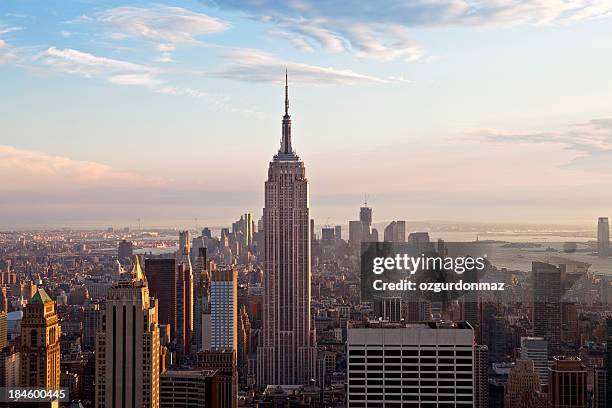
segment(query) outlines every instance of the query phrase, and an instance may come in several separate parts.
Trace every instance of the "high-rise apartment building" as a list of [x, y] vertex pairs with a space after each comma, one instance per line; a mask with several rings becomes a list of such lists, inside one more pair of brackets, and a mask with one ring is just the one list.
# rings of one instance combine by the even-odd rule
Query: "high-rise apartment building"
[[521, 349], [521, 359], [533, 361], [534, 367], [539, 377], [541, 387], [548, 385], [548, 343], [543, 337], [521, 337], [520, 341]]
[[237, 349], [237, 314], [238, 310], [237, 295], [237, 270], [230, 268], [222, 270], [217, 270], [211, 273], [211, 348], [222, 348]]
[[20, 372], [21, 380], [20, 387], [36, 387], [58, 389], [60, 385], [60, 339], [61, 331], [58, 316], [55, 309], [55, 303], [43, 289], [39, 287], [26, 306], [21, 323], [21, 350], [20, 354], [21, 364]]
[[160, 342], [160, 336], [157, 318], [156, 299], [150, 296], [146, 278], [140, 267], [138, 257], [135, 256], [131, 272], [126, 274], [109, 290], [106, 305], [103, 330], [98, 333], [96, 348], [96, 407], [149, 408], [159, 408]]
[[532, 276], [534, 301], [533, 308], [533, 317], [534, 335], [545, 339], [548, 344], [548, 355], [549, 359], [558, 354], [560, 350], [561, 332], [561, 270], [556, 266], [551, 264], [540, 262], [532, 262]]
[[549, 369], [549, 398], [550, 408], [587, 408], [587, 372], [585, 367], [580, 358], [573, 357], [555, 356], [552, 365]]
[[607, 217], [598, 217], [597, 233], [598, 255], [604, 257], [610, 255], [610, 244], [609, 223]]
[[349, 407], [383, 406], [391, 402], [404, 406], [428, 406], [437, 407], [448, 406], [466, 408], [472, 408], [474, 403], [474, 331], [467, 323], [429, 322], [425, 323], [349, 322], [347, 334], [347, 349], [348, 367], [347, 371], [348, 391], [347, 395]]
[[315, 376], [316, 340], [311, 320], [311, 235], [309, 222], [310, 218], [308, 185], [304, 164], [292, 148], [291, 139], [291, 119], [289, 113], [288, 88], [286, 83], [285, 94], [285, 114], [282, 121], [282, 136], [280, 149], [269, 165], [268, 178], [265, 184], [265, 206], [263, 211], [265, 252], [263, 316], [263, 334], [258, 352], [258, 362], [257, 381], [260, 386], [275, 384], [283, 385], [306, 384]]

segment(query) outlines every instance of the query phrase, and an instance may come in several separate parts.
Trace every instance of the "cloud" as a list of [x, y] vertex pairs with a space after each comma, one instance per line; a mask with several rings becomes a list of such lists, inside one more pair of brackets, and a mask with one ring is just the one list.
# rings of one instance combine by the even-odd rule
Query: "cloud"
[[257, 110], [237, 107], [227, 102], [224, 98], [217, 95], [211, 95], [203, 91], [188, 87], [178, 87], [161, 78], [167, 72], [155, 67], [112, 58], [103, 57], [69, 48], [65, 49], [59, 49], [55, 47], [51, 47], [34, 57], [34, 61], [57, 72], [78, 75], [87, 78], [96, 78], [105, 80], [118, 85], [142, 87], [161, 94], [192, 97], [206, 100], [206, 102], [223, 111], [238, 113], [251, 117], [260, 117], [261, 115]]
[[344, 0], [331, 1], [321, 0], [296, 0], [292, 1], [270, 0], [249, 1], [231, 0], [218, 1], [204, 0], [205, 4], [231, 10], [237, 10], [261, 21], [278, 26], [285, 33], [292, 34], [284, 36], [299, 48], [303, 48], [304, 42], [317, 44], [323, 49], [336, 52], [349, 51], [360, 57], [390, 60], [395, 59], [416, 59], [424, 54], [408, 36], [407, 29], [419, 27], [462, 26], [495, 26], [563, 24], [581, 20], [612, 17], [612, 3], [608, 0], [492, 0], [479, 2], [468, 0], [387, 0], [382, 8], [377, 2]]
[[85, 16], [77, 20], [81, 22], [93, 22], [108, 27], [111, 31], [109, 35], [113, 39], [119, 40], [135, 38], [150, 40], [156, 44], [155, 48], [163, 53], [158, 60], [162, 62], [172, 62], [171, 53], [177, 46], [192, 45], [199, 42], [198, 37], [221, 33], [230, 28], [230, 23], [214, 17], [179, 7], [160, 5], [156, 5], [148, 7], [124, 6], [101, 11], [90, 17]]
[[466, 132], [463, 137], [464, 139], [478, 142], [504, 144], [545, 144], [576, 152], [576, 156], [561, 167], [580, 170], [597, 171], [612, 174], [612, 117], [595, 119], [580, 123], [572, 124], [561, 130], [553, 131], [529, 131], [517, 132], [495, 129], [478, 129]]
[[[8, 62], [15, 59], [17, 56], [17, 54], [14, 47], [9, 44], [6, 40], [0, 38], [0, 65]], [[22, 30], [22, 27], [12, 27], [0, 26], [0, 36], [16, 31]]]
[[56, 189], [80, 187], [86, 187], [91, 188], [99, 186], [163, 186], [169, 183], [161, 177], [147, 176], [115, 169], [110, 166], [96, 162], [75, 160], [66, 157], [50, 155], [46, 153], [20, 149], [6, 145], [0, 145], [0, 172], [3, 176], [0, 180], [0, 190], [35, 190], [39, 188], [47, 188], [51, 186]]
[[357, 73], [350, 70], [344, 70], [328, 67], [322, 67], [300, 63], [283, 61], [272, 55], [258, 50], [240, 49], [227, 52], [224, 56], [230, 63], [210, 75], [220, 78], [236, 80], [247, 82], [278, 82], [280, 77], [279, 72], [286, 67], [290, 73], [292, 82], [311, 84], [331, 84], [350, 85], [372, 83], [384, 83], [389, 81], [385, 79]]
[[13, 48], [4, 40], [0, 39], [0, 64], [4, 64], [16, 58], [16, 54]]
[[69, 48], [63, 49], [59, 49], [55, 47], [49, 47], [45, 52], [34, 57], [44, 65], [48, 66], [58, 71], [63, 72], [82, 75], [86, 77], [98, 76], [114, 72], [139, 72], [152, 71], [152, 69], [143, 65], [121, 60], [98, 56], [88, 53]]

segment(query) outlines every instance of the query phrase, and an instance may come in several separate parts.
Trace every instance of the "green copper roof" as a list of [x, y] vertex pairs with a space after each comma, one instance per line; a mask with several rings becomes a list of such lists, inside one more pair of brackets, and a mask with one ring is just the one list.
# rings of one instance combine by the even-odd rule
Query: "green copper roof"
[[44, 304], [48, 302], [52, 302], [53, 301], [43, 288], [39, 288], [31, 299], [30, 299], [28, 303], [31, 304]]

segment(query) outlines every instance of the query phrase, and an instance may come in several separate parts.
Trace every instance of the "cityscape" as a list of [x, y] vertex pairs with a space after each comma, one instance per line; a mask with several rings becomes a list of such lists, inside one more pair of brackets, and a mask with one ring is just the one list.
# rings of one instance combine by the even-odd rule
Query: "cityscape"
[[612, 275], [591, 269], [592, 264], [571, 258], [578, 253], [604, 263], [611, 254], [608, 217], [598, 218], [596, 239], [565, 243], [562, 250], [540, 244], [476, 239], [476, 243], [501, 245], [534, 257], [554, 254], [559, 263], [532, 261], [530, 271], [494, 267], [497, 277], [509, 287], [501, 294], [467, 293], [457, 300], [441, 301], [384, 296], [368, 301], [361, 298], [359, 262], [363, 245], [372, 242], [446, 245], [443, 240], [432, 241], [427, 231], [407, 231], [405, 220], [391, 221], [380, 234], [373, 226], [373, 209], [365, 203], [359, 210], [359, 219], [349, 222], [348, 240], [340, 225], [326, 225], [319, 230], [310, 215], [306, 166], [292, 146], [288, 77], [286, 73], [281, 145], [269, 164], [263, 213], [259, 220], [248, 212], [217, 234], [206, 226], [200, 231], [149, 230], [139, 229], [9, 231], [1, 233], [0, 388], [65, 390], [67, 397], [43, 403], [30, 398], [4, 400], [4, 406], [133, 407], [368, 407], [380, 406], [449, 407], [609, 407], [612, 373]]
[[612, 4], [607, 0], [544, 1], [516, 0], [333, 1], [216, 1], [74, 0], [59, 2], [30, 1], [0, 3], [0, 408], [604, 408], [612, 408], [612, 254], [609, 219], [612, 214], [612, 81]]

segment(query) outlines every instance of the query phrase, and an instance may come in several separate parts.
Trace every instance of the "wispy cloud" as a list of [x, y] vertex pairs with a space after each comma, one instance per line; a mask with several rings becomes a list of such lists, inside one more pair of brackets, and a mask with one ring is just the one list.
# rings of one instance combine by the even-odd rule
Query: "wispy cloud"
[[147, 176], [115, 169], [110, 166], [96, 162], [76, 160], [67, 157], [51, 155], [46, 153], [21, 149], [6, 145], [0, 145], [0, 172], [3, 176], [0, 180], [0, 189], [13, 190], [34, 190], [38, 188], [48, 188], [53, 185], [56, 189], [64, 186], [83, 187], [112, 186], [116, 187], [129, 186], [166, 186], [169, 182], [161, 177]]
[[495, 129], [477, 129], [466, 132], [463, 136], [466, 140], [489, 143], [518, 144], [547, 144], [576, 152], [577, 156], [567, 163], [563, 167], [586, 170], [599, 171], [612, 175], [612, 117], [594, 119], [587, 122], [572, 124], [562, 130], [552, 131], [529, 131], [517, 132]]
[[278, 82], [283, 76], [278, 74], [286, 67], [291, 73], [292, 81], [309, 84], [321, 84], [350, 85], [372, 83], [385, 83], [389, 80], [373, 76], [360, 74], [350, 70], [332, 68], [284, 61], [270, 54], [261, 51], [248, 49], [241, 49], [225, 52], [224, 57], [229, 63], [209, 75], [217, 77], [248, 82]]
[[[0, 64], [4, 64], [10, 61], [16, 59], [17, 55], [15, 48], [4, 39], [0, 37]], [[22, 27], [12, 27], [0, 26], [0, 36], [3, 36], [12, 32], [22, 30]]]
[[344, 0], [333, 1], [319, 0], [300, 0], [292, 1], [262, 0], [246, 2], [238, 0], [226, 0], [222, 1], [204, 0], [205, 4], [233, 10], [239, 10], [252, 17], [279, 27], [287, 39], [300, 49], [309, 49], [303, 44], [316, 44], [323, 49], [334, 52], [351, 51], [358, 57], [382, 59], [416, 59], [424, 54], [408, 35], [407, 29], [419, 27], [456, 26], [494, 26], [561, 24], [584, 19], [604, 18], [612, 16], [612, 3], [608, 0], [495, 0], [480, 2], [465, 0], [388, 0], [382, 8], [377, 2]]
[[178, 46], [192, 45], [198, 43], [201, 36], [221, 33], [230, 28], [230, 23], [205, 14], [192, 11], [184, 8], [164, 5], [153, 5], [148, 7], [125, 6], [113, 8], [96, 13], [90, 17], [86, 15], [75, 21], [104, 25], [109, 31], [108, 36], [113, 39], [119, 40], [136, 38], [148, 40], [154, 43], [154, 48], [161, 52], [161, 56], [157, 61], [166, 62], [172, 61], [171, 54]]
[[226, 98], [219, 95], [213, 95], [201, 90], [189, 87], [184, 87], [175, 85], [164, 78], [168, 71], [156, 67], [122, 60], [99, 56], [89, 53], [69, 48], [61, 49], [50, 47], [45, 51], [32, 58], [39, 66], [49, 68], [56, 72], [77, 75], [88, 78], [95, 78], [105, 80], [118, 85], [141, 87], [162, 94], [191, 97], [203, 99], [214, 107], [224, 111], [239, 113], [251, 117], [261, 117], [260, 113], [253, 109], [243, 108], [229, 103]]
[[145, 72], [154, 70], [146, 66], [126, 61], [93, 55], [93, 54], [68, 48], [64, 49], [59, 49], [55, 47], [49, 47], [46, 51], [35, 57], [35, 60], [58, 71], [62, 72], [82, 75], [86, 77], [100, 76], [115, 72]]

